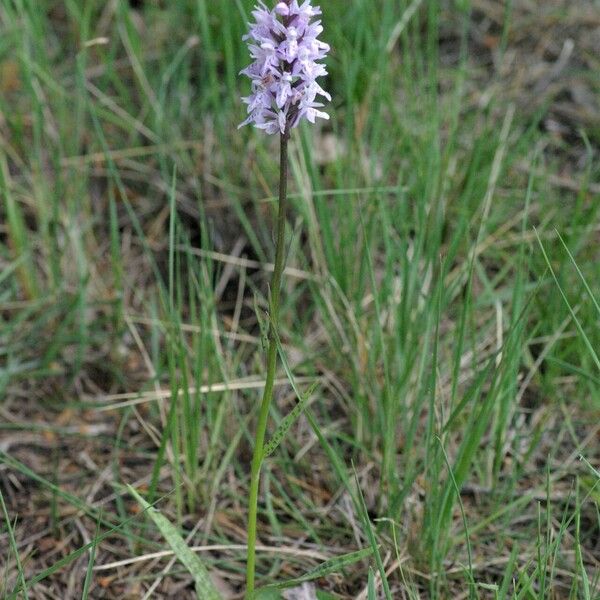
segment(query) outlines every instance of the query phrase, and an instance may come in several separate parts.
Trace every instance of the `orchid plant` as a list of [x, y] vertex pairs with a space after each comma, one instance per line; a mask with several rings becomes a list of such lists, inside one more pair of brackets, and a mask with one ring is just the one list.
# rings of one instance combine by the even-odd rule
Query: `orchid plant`
[[251, 124], [270, 135], [280, 134], [280, 175], [275, 264], [270, 289], [269, 314], [269, 328], [265, 385], [257, 424], [252, 461], [248, 516], [247, 586], [246, 597], [252, 598], [255, 587], [255, 574], [257, 518], [260, 471], [264, 456], [263, 449], [277, 366], [277, 330], [279, 322], [280, 291], [285, 259], [285, 235], [287, 204], [288, 144], [290, 132], [304, 120], [314, 124], [317, 118], [329, 119], [328, 114], [321, 110], [323, 103], [318, 101], [318, 96], [330, 102], [331, 97], [316, 80], [328, 73], [320, 61], [326, 57], [330, 48], [318, 38], [323, 30], [320, 19], [321, 10], [310, 1], [286, 0], [278, 2], [271, 10], [260, 0], [252, 14], [255, 20], [245, 38], [253, 61], [242, 73], [251, 79], [252, 93], [242, 100], [247, 104], [248, 117], [240, 126]]

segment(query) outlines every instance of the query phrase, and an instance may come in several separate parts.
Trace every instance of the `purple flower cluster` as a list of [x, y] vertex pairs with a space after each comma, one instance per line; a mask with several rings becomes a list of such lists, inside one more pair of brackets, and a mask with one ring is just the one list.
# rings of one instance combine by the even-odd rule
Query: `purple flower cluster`
[[313, 124], [317, 117], [328, 119], [328, 115], [319, 109], [324, 106], [315, 99], [319, 95], [331, 101], [330, 95], [316, 82], [317, 78], [328, 74], [325, 68], [319, 61], [327, 55], [330, 46], [317, 39], [323, 30], [320, 20], [314, 21], [314, 17], [321, 14], [320, 7], [313, 7], [310, 0], [306, 0], [301, 4], [296, 0], [279, 1], [273, 10], [269, 10], [261, 0], [252, 13], [256, 22], [250, 25], [250, 32], [242, 39], [249, 40], [250, 53], [255, 62], [241, 72], [252, 80], [252, 94], [242, 100], [248, 105], [248, 117], [239, 127], [252, 123], [269, 134], [286, 134], [304, 118]]

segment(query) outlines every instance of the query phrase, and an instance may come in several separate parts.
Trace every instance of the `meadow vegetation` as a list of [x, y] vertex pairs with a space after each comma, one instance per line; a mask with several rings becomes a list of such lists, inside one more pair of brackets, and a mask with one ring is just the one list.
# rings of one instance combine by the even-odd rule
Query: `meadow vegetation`
[[[586, 599], [600, 598], [600, 43], [600, 10], [594, 0], [500, 1], [474, 0], [322, 0], [326, 40], [332, 47], [326, 86], [333, 96], [329, 122], [296, 131], [290, 143], [289, 248], [281, 298], [280, 363], [268, 436], [279, 436], [263, 468], [259, 513], [258, 584], [297, 579], [324, 562], [350, 554], [314, 580], [321, 598]], [[194, 581], [142, 507], [152, 503], [198, 554], [226, 598], [243, 595], [247, 505], [252, 438], [264, 374], [265, 312], [274, 251], [272, 231], [278, 177], [276, 140], [236, 126], [244, 119], [242, 68], [250, 61], [242, 40], [253, 0], [87, 0], [0, 0], [0, 596], [4, 598], [193, 598]], [[303, 411], [291, 424], [284, 419], [301, 402]]]

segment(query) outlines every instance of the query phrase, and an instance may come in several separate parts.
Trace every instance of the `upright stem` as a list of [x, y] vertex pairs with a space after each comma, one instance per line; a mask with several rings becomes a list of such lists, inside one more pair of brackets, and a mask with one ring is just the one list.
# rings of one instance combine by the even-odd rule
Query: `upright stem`
[[260, 478], [260, 473], [263, 457], [263, 450], [270, 406], [272, 400], [277, 361], [277, 351], [276, 334], [279, 324], [279, 313], [280, 291], [285, 259], [285, 232], [287, 205], [288, 151], [289, 132], [281, 134], [280, 149], [280, 177], [275, 262], [270, 291], [270, 320], [268, 342], [266, 380], [259, 414], [252, 460], [248, 515], [247, 540], [248, 547], [247, 554], [246, 598], [251, 599], [255, 588], [255, 554], [257, 527], [258, 497]]

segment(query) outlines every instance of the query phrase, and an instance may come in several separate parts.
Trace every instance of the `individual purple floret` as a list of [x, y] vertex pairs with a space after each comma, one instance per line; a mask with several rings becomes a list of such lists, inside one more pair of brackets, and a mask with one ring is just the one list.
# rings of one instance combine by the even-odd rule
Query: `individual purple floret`
[[249, 116], [239, 127], [250, 124], [271, 134], [286, 134], [304, 118], [313, 124], [317, 117], [328, 119], [328, 115], [319, 109], [324, 105], [316, 100], [319, 95], [331, 101], [330, 95], [317, 83], [316, 79], [327, 74], [325, 66], [317, 61], [326, 57], [330, 47], [318, 39], [323, 30], [320, 20], [312, 20], [321, 13], [320, 7], [313, 7], [310, 0], [306, 0], [300, 4], [297, 0], [278, 1], [274, 9], [270, 9], [260, 0], [253, 13], [255, 23], [250, 25], [250, 32], [242, 39], [247, 40], [253, 63], [241, 72], [249, 77], [252, 83], [252, 94], [242, 99], [248, 106]]

